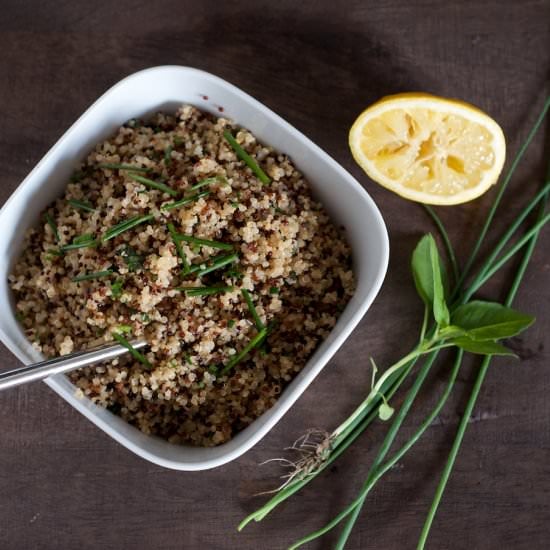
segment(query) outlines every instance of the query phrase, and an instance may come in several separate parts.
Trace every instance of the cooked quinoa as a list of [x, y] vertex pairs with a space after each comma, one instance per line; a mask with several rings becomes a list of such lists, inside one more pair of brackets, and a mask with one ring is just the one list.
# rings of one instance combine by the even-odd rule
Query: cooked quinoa
[[[287, 157], [258, 142], [251, 132], [236, 127], [230, 120], [204, 113], [191, 106], [184, 106], [174, 115], [159, 113], [145, 123], [134, 119], [118, 129], [114, 136], [95, 147], [75, 173], [62, 196], [47, 208], [40, 225], [27, 231], [25, 246], [9, 278], [15, 297], [18, 317], [34, 346], [46, 356], [58, 356], [113, 341], [113, 333], [146, 340], [150, 345], [143, 353], [146, 364], [127, 354], [109, 363], [74, 371], [69, 375], [79, 394], [106, 408], [147, 433], [175, 442], [209, 447], [227, 441], [273, 405], [284, 388], [303, 367], [318, 345], [327, 337], [354, 291], [350, 250], [339, 229], [334, 226], [322, 206], [312, 198], [308, 183]], [[267, 185], [239, 158], [225, 135], [228, 130], [271, 180]], [[105, 241], [114, 225], [147, 214], [146, 220]], [[231, 363], [263, 329], [269, 335], [231, 367]], [[173, 238], [175, 233], [225, 244], [223, 249]], [[137, 181], [136, 174], [169, 187], [172, 195]], [[182, 287], [216, 288], [211, 295], [192, 296]], [[215, 267], [217, 259], [231, 256], [234, 260], [199, 277], [201, 269]], [[184, 197], [192, 197], [187, 203], [170, 209], [164, 207]], [[130, 165], [142, 171], [104, 166]], [[246, 301], [242, 289], [248, 290], [252, 308]]]

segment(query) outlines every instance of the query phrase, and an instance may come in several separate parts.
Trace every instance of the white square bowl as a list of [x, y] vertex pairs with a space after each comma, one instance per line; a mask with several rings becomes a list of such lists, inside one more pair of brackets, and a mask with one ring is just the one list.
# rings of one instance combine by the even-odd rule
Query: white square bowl
[[269, 431], [305, 390], [345, 340], [366, 312], [381, 287], [387, 269], [389, 249], [387, 232], [381, 214], [368, 194], [351, 175], [305, 136], [259, 102], [229, 83], [211, 74], [192, 68], [176, 66], [160, 66], [138, 72], [120, 81], [96, 101], [56, 143], [19, 186], [0, 211], [0, 329], [0, 339], [23, 363], [28, 364], [43, 359], [29, 343], [15, 318], [13, 298], [6, 279], [21, 249], [23, 236], [27, 228], [36, 223], [41, 211], [62, 193], [75, 167], [97, 143], [108, 137], [127, 120], [146, 116], [160, 110], [173, 111], [183, 103], [195, 104], [200, 109], [220, 115], [222, 106], [224, 116], [249, 129], [263, 142], [288, 155], [310, 182], [315, 196], [324, 204], [335, 223], [344, 226], [352, 249], [357, 289], [328, 338], [316, 351], [305, 367], [284, 391], [275, 405], [227, 443], [213, 448], [201, 448], [170, 444], [161, 438], [146, 435], [105, 409], [94, 404], [89, 399], [76, 397], [74, 385], [62, 374], [46, 379], [48, 386], [115, 440], [145, 459], [165, 467], [180, 470], [202, 470], [218, 466], [236, 458], [249, 449]]

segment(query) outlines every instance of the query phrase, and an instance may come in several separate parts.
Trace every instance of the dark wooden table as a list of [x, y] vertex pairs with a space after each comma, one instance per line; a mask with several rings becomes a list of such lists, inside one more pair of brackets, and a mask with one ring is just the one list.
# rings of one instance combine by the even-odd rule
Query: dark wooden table
[[[0, 395], [0, 549], [278, 549], [324, 523], [351, 499], [365, 475], [385, 427], [371, 429], [333, 469], [265, 521], [237, 534], [235, 528], [240, 519], [264, 500], [251, 495], [275, 481], [276, 469], [257, 466], [311, 426], [335, 427], [365, 395], [370, 380], [369, 355], [385, 366], [414, 343], [421, 313], [408, 270], [409, 256], [420, 234], [433, 229], [422, 209], [374, 186], [353, 163], [347, 147], [347, 131], [359, 111], [380, 96], [406, 90], [422, 90], [472, 101], [497, 119], [506, 131], [510, 158], [525, 137], [548, 92], [550, 37], [550, 2], [546, 1], [411, 2], [404, 0], [373, 2], [191, 2], [68, 1], [54, 2], [6, 0], [0, 16], [0, 203], [4, 202], [36, 162], [90, 103], [117, 80], [139, 69], [160, 64], [190, 65], [210, 71], [240, 86], [303, 131], [359, 179], [380, 206], [389, 228], [392, 248], [388, 275], [380, 296], [355, 332], [301, 399], [272, 432], [249, 453], [222, 468], [200, 473], [177, 473], [143, 462], [101, 432], [40, 383]], [[515, 304], [538, 317], [536, 325], [513, 343], [522, 360], [496, 360], [490, 369], [432, 533], [429, 549], [550, 548], [550, 494], [549, 257], [550, 237], [547, 232], [541, 239]], [[413, 549], [479, 364], [476, 360], [463, 368], [452, 400], [413, 451], [375, 489], [350, 540], [349, 549]], [[496, 229], [502, 230], [544, 177], [545, 138], [539, 135], [524, 160], [497, 216]], [[472, 204], [441, 210], [462, 258], [469, 252], [495, 192]], [[402, 432], [409, 436], [438, 396], [448, 364], [441, 365], [418, 401]], [[502, 299], [511, 279], [510, 269], [482, 290], [483, 297]], [[2, 347], [1, 368], [17, 367], [17, 361]], [[328, 537], [311, 548], [328, 548], [335, 538]]]

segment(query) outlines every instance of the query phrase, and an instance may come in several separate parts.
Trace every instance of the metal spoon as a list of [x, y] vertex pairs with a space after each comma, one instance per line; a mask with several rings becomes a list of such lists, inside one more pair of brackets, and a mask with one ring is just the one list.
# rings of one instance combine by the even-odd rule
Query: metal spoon
[[[119, 344], [110, 344], [62, 356], [0, 373], [0, 391], [15, 386], [29, 382], [40, 380], [52, 375], [57, 374], [64, 373], [93, 364], [99, 363], [113, 359], [128, 352], [127, 348]], [[139, 349], [149, 345], [144, 341], [137, 340], [129, 343], [136, 349]]]

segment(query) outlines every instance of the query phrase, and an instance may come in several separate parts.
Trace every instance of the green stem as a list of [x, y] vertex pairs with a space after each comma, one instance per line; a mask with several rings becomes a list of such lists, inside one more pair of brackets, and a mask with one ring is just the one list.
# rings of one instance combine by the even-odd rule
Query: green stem
[[126, 175], [131, 179], [145, 186], [145, 187], [157, 190], [167, 194], [173, 197], [175, 197], [179, 194], [178, 191], [170, 187], [163, 183], [155, 181], [145, 177], [132, 173]]
[[460, 292], [463, 282], [469, 273], [478, 254], [481, 246], [491, 225], [497, 209], [502, 199], [504, 193], [519, 163], [523, 157], [527, 149], [540, 127], [550, 107], [550, 96], [545, 101], [543, 108], [529, 134], [527, 138], [516, 155], [507, 174], [499, 188], [498, 192], [481, 231], [459, 280], [456, 293]]
[[[265, 518], [268, 514], [280, 504], [312, 481], [342, 455], [345, 450], [351, 445], [378, 416], [377, 407], [381, 399], [372, 403], [370, 408], [349, 431], [344, 432], [338, 440], [334, 442], [334, 446], [328, 459], [323, 463], [319, 469], [304, 477], [294, 481], [283, 489], [279, 491], [266, 503], [260, 508], [249, 515], [238, 525], [238, 531], [242, 530], [249, 522], [253, 520], [258, 522]], [[414, 366], [416, 359], [408, 364], [403, 371], [397, 373], [391, 381], [392, 385], [385, 389], [386, 398], [389, 399], [396, 393]]]
[[524, 246], [529, 243], [533, 236], [538, 234], [544, 225], [550, 221], [550, 213], [549, 213], [537, 222], [518, 242], [514, 244], [506, 254], [483, 273], [483, 272], [477, 277], [466, 292], [463, 300], [464, 302], [468, 301], [475, 292], [486, 282], [509, 260]]
[[233, 244], [223, 242], [206, 239], [199, 238], [179, 233], [175, 233], [174, 238], [183, 241], [201, 246], [208, 247], [225, 250], [233, 250], [234, 248]]
[[[463, 416], [459, 425], [458, 430], [438, 485], [421, 533], [417, 547], [417, 550], [423, 550], [425, 546], [431, 527], [453, 468], [465, 434], [472, 412], [477, 400], [491, 361], [491, 357], [487, 356], [483, 360]], [[505, 305], [510, 306], [515, 297], [533, 253], [538, 236], [538, 232], [533, 234], [525, 252], [506, 299]], [[539, 219], [543, 219], [546, 205], [546, 199], [541, 206], [538, 217]]]
[[[413, 385], [410, 389], [389, 430], [385, 437], [379, 450], [367, 475], [367, 483], [381, 465], [393, 442], [396, 436], [432, 366], [438, 354], [437, 351], [430, 354], [422, 368], [419, 372]], [[359, 501], [345, 525], [336, 545], [336, 549], [343, 549], [359, 515], [367, 496], [366, 493]]]
[[234, 137], [229, 131], [224, 131], [223, 136], [228, 142], [234, 150], [236, 154], [252, 171], [264, 185], [268, 184], [272, 181], [270, 179], [260, 167], [256, 160], [249, 155], [241, 146]]
[[451, 242], [448, 233], [441, 220], [434, 210], [430, 205], [423, 205], [425, 209], [432, 219], [437, 227], [445, 245], [451, 266], [452, 271], [453, 275], [453, 280], [455, 284], [458, 282], [460, 276], [457, 259]]
[[211, 191], [204, 191], [183, 198], [177, 201], [163, 205], [161, 208], [163, 210], [168, 210], [180, 207], [191, 203], [205, 197], [209, 196], [211, 193]]
[[266, 327], [259, 331], [256, 335], [241, 351], [241, 352], [234, 356], [221, 371], [220, 374], [221, 376], [225, 375], [232, 369], [249, 354], [252, 350], [260, 345], [268, 334], [268, 328]]

